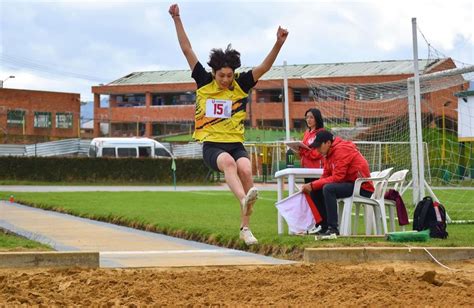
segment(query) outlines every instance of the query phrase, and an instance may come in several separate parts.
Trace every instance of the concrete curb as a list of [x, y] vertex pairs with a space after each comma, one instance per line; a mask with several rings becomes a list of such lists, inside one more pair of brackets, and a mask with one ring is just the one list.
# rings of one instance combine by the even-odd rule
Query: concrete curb
[[304, 261], [313, 263], [318, 262], [336, 262], [359, 263], [375, 261], [433, 261], [432, 257], [428, 253], [428, 252], [439, 261], [456, 261], [461, 260], [474, 259], [474, 247], [385, 247], [340, 247], [338, 248], [306, 248], [304, 252]]
[[20, 268], [43, 267], [78, 267], [97, 268], [100, 266], [99, 257], [99, 252], [51, 252], [0, 252], [0, 268]]

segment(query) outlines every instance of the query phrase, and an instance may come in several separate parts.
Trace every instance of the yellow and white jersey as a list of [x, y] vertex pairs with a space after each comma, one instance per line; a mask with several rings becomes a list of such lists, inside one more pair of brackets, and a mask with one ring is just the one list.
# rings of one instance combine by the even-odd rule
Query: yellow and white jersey
[[199, 61], [193, 69], [192, 76], [195, 80], [197, 84], [195, 111], [195, 129], [193, 138], [199, 141], [218, 142], [227, 143], [244, 141], [244, 122], [246, 118], [246, 107], [248, 100], [248, 92], [256, 83], [253, 79], [252, 71], [235, 74], [232, 85], [229, 89], [221, 90], [210, 72], [206, 71]]

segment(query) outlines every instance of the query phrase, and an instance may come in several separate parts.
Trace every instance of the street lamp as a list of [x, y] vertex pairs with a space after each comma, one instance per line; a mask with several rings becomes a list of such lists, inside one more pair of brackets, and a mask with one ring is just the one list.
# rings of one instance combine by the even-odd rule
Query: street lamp
[[16, 76], [12, 75], [10, 76], [9, 76], [5, 79], [4, 80], [0, 80], [0, 88], [3, 88], [3, 85], [5, 81], [11, 78], [16, 78], [14, 77]]

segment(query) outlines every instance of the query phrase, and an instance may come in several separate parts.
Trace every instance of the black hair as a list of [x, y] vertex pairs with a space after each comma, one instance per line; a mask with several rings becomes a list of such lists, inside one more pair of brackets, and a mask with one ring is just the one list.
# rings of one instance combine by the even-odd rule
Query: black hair
[[334, 135], [330, 132], [326, 130], [320, 130], [316, 135], [315, 139], [311, 145], [309, 146], [313, 148], [318, 148], [324, 143], [331, 141], [331, 144], [334, 140]]
[[309, 108], [305, 113], [305, 118], [309, 111], [310, 112], [311, 112], [315, 120], [316, 124], [316, 129], [324, 128], [324, 121], [321, 113], [319, 109], [315, 108]]
[[209, 62], [207, 64], [213, 69], [214, 73], [224, 67], [230, 67], [234, 71], [241, 66], [240, 53], [236, 50], [232, 48], [230, 43], [225, 50], [215, 48], [211, 50], [209, 58]]

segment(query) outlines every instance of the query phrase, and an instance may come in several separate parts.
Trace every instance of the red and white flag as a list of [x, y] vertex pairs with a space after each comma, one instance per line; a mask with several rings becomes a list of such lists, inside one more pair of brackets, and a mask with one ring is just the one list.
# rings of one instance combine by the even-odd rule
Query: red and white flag
[[301, 192], [298, 192], [280, 201], [275, 204], [280, 214], [286, 220], [290, 232], [298, 234], [306, 232], [309, 229], [314, 226], [315, 223], [319, 223], [322, 219], [316, 207], [309, 194]]

